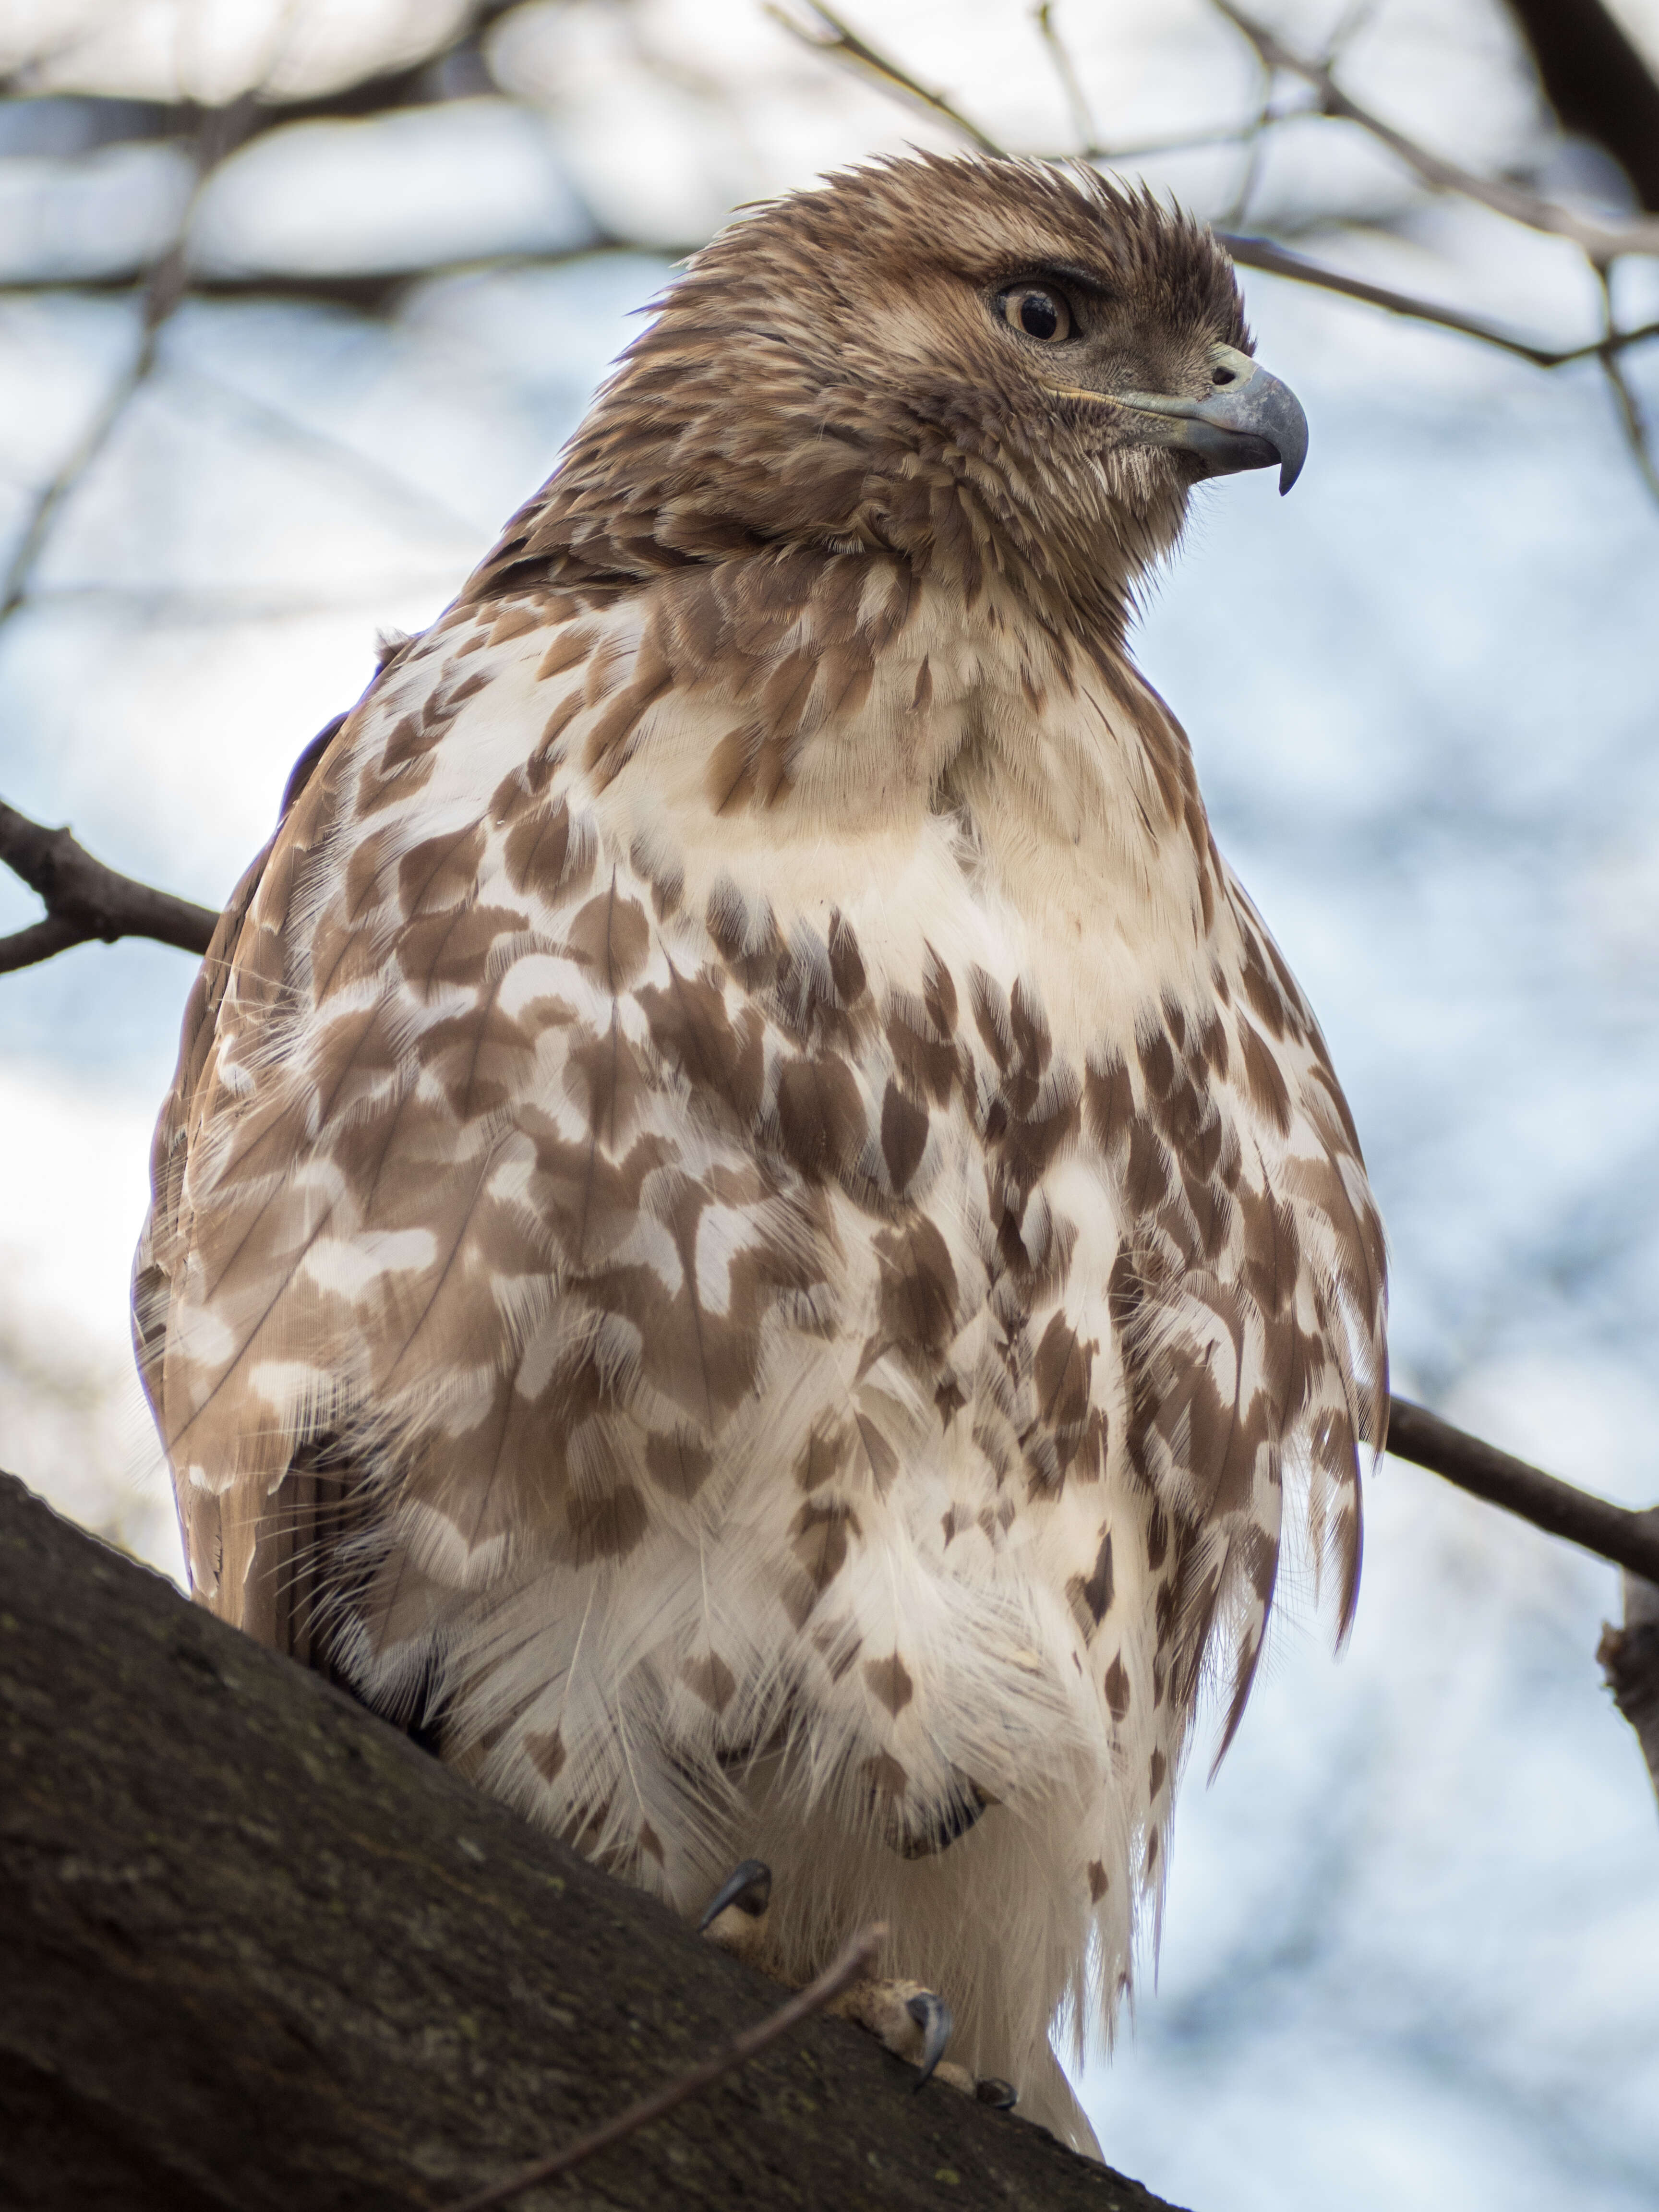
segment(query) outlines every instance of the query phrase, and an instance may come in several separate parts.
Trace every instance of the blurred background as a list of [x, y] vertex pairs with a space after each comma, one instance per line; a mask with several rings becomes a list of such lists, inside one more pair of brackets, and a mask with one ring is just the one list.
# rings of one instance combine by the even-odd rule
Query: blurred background
[[[872, 0], [846, 20], [732, 0], [0, 0], [0, 793], [131, 873], [216, 907], [269, 831], [292, 758], [369, 677], [377, 629], [427, 623], [553, 459], [641, 307], [733, 207], [879, 150], [963, 143], [962, 123], [1018, 151], [1093, 153], [1236, 233], [1574, 360], [1559, 367], [1261, 269], [1242, 270], [1261, 353], [1303, 398], [1314, 433], [1307, 474], [1282, 507], [1267, 475], [1200, 488], [1190, 541], [1145, 609], [1139, 657], [1190, 731], [1217, 830], [1318, 1007], [1358, 1121], [1394, 1245], [1396, 1385], [1496, 1442], [1626, 1504], [1659, 1499], [1659, 477], [1643, 432], [1659, 410], [1659, 343], [1605, 346], [1658, 314], [1659, 0], [1263, 0], [1256, 37], [1209, 0]], [[1178, 1826], [1159, 1979], [1081, 2084], [1110, 2160], [1196, 2212], [1629, 2212], [1659, 2203], [1659, 1827], [1638, 1748], [1601, 1690], [1593, 1647], [1618, 1601], [1613, 1572], [1391, 1461], [1373, 1482], [1359, 1625], [1342, 1660], [1293, 1593], [1241, 1738], [1209, 1790], [1200, 1747]], [[145, 1200], [146, 1152], [194, 962], [130, 941], [0, 979], [0, 1460], [87, 1524], [179, 1576], [173, 1516], [125, 1347], [126, 1273]], [[40, 910], [3, 880], [0, 931]]]

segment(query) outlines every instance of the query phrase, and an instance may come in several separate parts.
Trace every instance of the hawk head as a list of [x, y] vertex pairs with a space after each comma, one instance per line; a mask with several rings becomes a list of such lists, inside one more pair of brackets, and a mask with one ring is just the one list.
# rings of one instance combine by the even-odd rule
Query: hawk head
[[1118, 618], [1137, 574], [1175, 543], [1193, 485], [1206, 476], [1277, 465], [1287, 490], [1306, 453], [1306, 422], [1293, 394], [1255, 362], [1231, 264], [1209, 233], [1189, 218], [1085, 170], [1026, 161], [923, 157], [874, 163], [745, 216], [694, 258], [578, 432], [538, 518], [537, 551], [566, 552], [583, 568], [634, 575], [769, 545], [897, 552], [923, 570], [996, 571], [1085, 623]]

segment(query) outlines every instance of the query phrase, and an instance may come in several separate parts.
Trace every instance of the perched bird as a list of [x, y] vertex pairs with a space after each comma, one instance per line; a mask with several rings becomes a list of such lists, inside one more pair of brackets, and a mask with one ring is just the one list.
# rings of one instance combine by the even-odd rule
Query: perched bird
[[1086, 172], [1017, 161], [884, 161], [749, 215], [694, 258], [592, 406], [551, 477], [428, 631], [392, 644], [363, 700], [301, 761], [280, 827], [233, 897], [191, 1000], [137, 1275], [136, 1333], [202, 1602], [335, 1677], [593, 1860], [734, 1937], [781, 1979], [805, 1981], [857, 1924], [889, 1923], [883, 1971], [848, 2006], [896, 2048], [937, 2058], [1087, 2148], [1093, 2142], [1049, 2045], [1055, 2016], [1111, 2021], [1163, 1890], [1174, 1790], [1206, 1683], [1231, 1735], [1251, 1686], [1284, 1540], [1296, 1536], [1350, 1619], [1360, 1556], [1360, 1468], [1384, 1421], [1384, 1249], [1352, 1123], [1310, 1007], [1213, 842], [1184, 735], [1127, 656], [1136, 585], [1175, 545], [1201, 477], [1303, 460], [1302, 410], [1255, 361], [1228, 259], [1194, 222]]

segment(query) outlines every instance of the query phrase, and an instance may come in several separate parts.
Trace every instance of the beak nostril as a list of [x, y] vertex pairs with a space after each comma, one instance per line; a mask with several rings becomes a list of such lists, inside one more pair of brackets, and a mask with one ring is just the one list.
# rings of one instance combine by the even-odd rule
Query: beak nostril
[[1225, 368], [1218, 367], [1212, 371], [1212, 382], [1218, 386], [1225, 386], [1236, 380], [1236, 373]]

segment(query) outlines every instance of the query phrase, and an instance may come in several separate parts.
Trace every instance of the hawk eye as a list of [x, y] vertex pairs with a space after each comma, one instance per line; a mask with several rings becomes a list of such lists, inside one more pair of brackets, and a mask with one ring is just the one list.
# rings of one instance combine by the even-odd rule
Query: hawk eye
[[1010, 327], [1042, 343], [1063, 341], [1071, 335], [1072, 318], [1068, 305], [1061, 295], [1043, 286], [1028, 285], [1015, 288], [1004, 295], [1001, 303], [1003, 318]]

